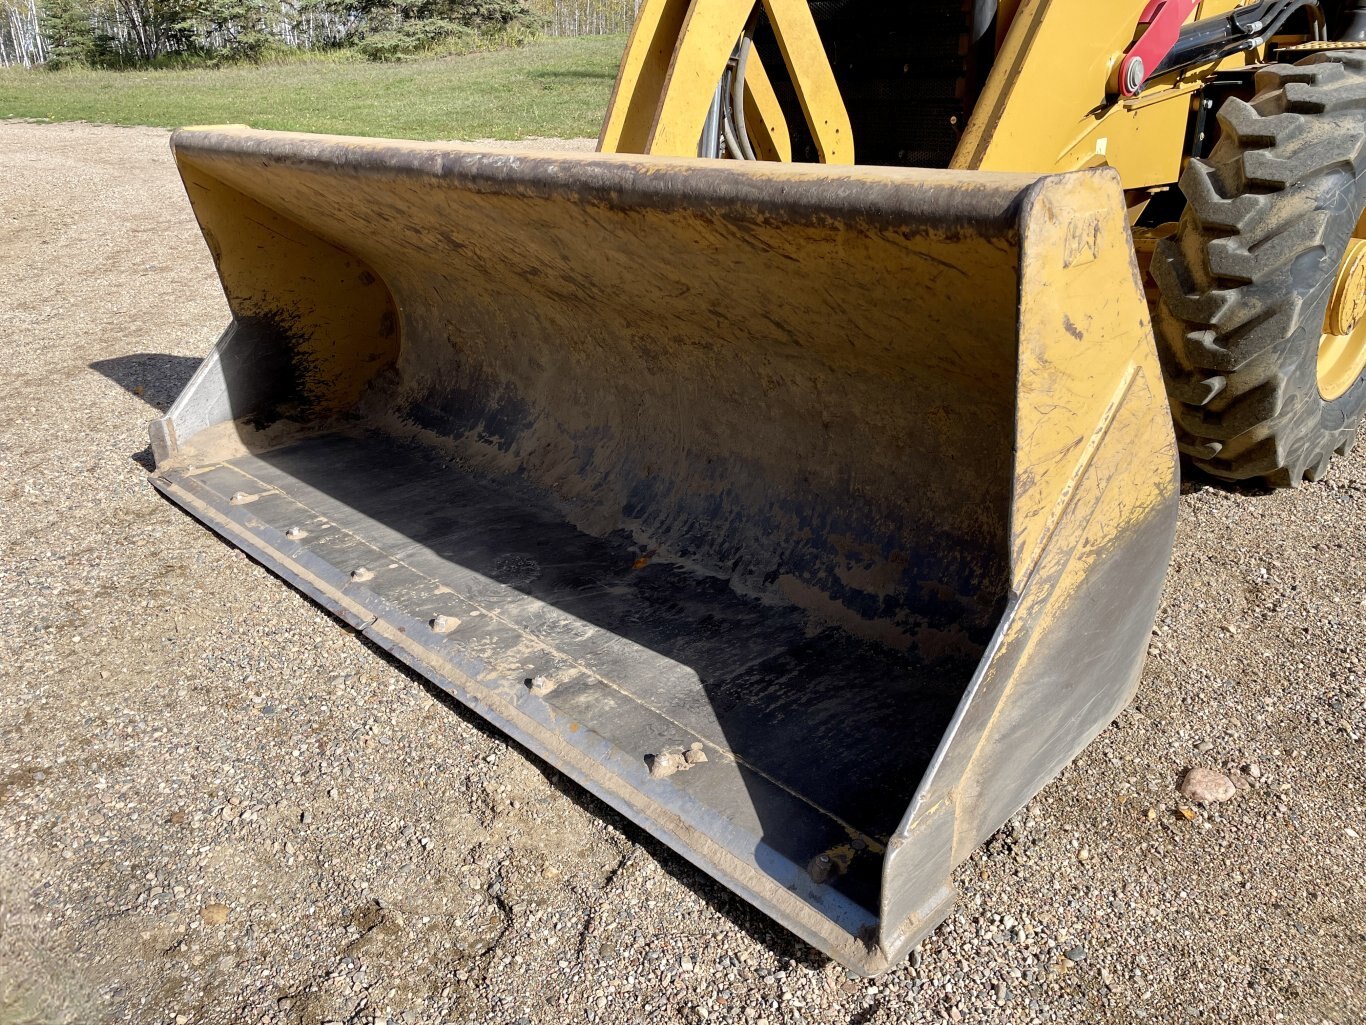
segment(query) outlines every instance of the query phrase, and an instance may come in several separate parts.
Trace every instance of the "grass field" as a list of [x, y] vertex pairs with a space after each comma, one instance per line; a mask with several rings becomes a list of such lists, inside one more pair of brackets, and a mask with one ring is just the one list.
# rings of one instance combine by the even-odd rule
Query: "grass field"
[[576, 137], [597, 135], [625, 40], [620, 35], [542, 39], [519, 48], [399, 64], [378, 64], [331, 59], [189, 71], [57, 71], [11, 69], [0, 71], [0, 117], [176, 127], [189, 124], [244, 123], [260, 128], [417, 139], [514, 139], [529, 136]]

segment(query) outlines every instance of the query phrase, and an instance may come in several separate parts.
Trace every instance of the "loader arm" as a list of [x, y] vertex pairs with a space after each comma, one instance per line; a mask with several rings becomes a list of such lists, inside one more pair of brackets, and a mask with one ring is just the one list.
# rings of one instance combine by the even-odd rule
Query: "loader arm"
[[[1210, 24], [1240, 7], [1238, 0], [1102, 3], [1086, 0], [1036, 0], [983, 4], [961, 17], [962, 2], [889, 5], [872, 0], [849, 6], [851, 22], [826, 25], [823, 38], [805, 0], [764, 0], [760, 6], [776, 44], [757, 50], [741, 88], [749, 132], [771, 160], [790, 156], [793, 132], [812, 138], [811, 158], [827, 163], [905, 164], [904, 139], [891, 148], [868, 139], [869, 127], [906, 121], [897, 108], [915, 107], [948, 90], [962, 102], [934, 109], [941, 142], [914, 150], [923, 165], [1047, 174], [1110, 165], [1130, 192], [1176, 182], [1186, 153], [1192, 103], [1210, 74], [1255, 64], [1265, 52], [1264, 42], [1181, 69], [1163, 69], [1183, 22]], [[746, 0], [646, 0], [627, 47], [598, 146], [603, 152], [698, 156], [702, 129], [754, 7]], [[924, 35], [949, 32], [954, 55], [938, 78], [916, 79], [926, 60]], [[889, 17], [906, 29], [891, 50], [873, 50], [858, 17], [877, 28]], [[867, 80], [865, 66], [883, 67], [893, 59], [906, 73]], [[975, 57], [978, 33], [990, 33], [981, 57]], [[773, 87], [775, 80], [788, 100], [787, 110]], [[1140, 79], [1131, 78], [1145, 58], [1148, 63]]]
[[[1094, 3], [1087, 0], [1024, 0], [1014, 15], [950, 164], [963, 170], [1009, 170], [1066, 171], [1098, 166], [1114, 167], [1128, 192], [1176, 183], [1187, 155], [1191, 107], [1211, 74], [1256, 64], [1266, 49], [1263, 44], [1183, 72], [1172, 71], [1142, 81], [1143, 91], [1125, 90], [1122, 77], [1137, 52], [1167, 56], [1171, 47], [1141, 50], [1153, 27], [1142, 19], [1155, 7], [1138, 3]], [[1157, 10], [1187, 14], [1187, 20], [1213, 19], [1238, 7], [1236, 0], [1175, 4]]]

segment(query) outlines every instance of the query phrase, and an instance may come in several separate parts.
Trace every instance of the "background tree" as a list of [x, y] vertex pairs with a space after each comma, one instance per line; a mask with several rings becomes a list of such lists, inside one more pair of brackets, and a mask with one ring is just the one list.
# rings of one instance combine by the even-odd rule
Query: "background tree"
[[628, 31], [641, 0], [0, 0], [0, 66], [14, 64], [56, 68], [77, 64], [110, 67], [146, 66], [168, 61], [206, 63], [259, 59], [272, 50], [319, 50], [351, 46], [370, 60], [401, 59], [416, 53], [451, 52], [496, 40], [515, 42], [534, 30], [562, 36]]

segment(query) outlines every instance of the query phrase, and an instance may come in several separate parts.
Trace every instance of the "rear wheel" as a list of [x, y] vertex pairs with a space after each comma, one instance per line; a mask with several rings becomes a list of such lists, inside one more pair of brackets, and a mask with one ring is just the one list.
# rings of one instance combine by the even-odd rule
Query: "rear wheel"
[[1300, 64], [1270, 67], [1258, 73], [1254, 100], [1229, 99], [1219, 113], [1223, 134], [1207, 160], [1192, 160], [1180, 182], [1188, 204], [1176, 234], [1158, 244], [1151, 268], [1161, 296], [1154, 320], [1180, 446], [1190, 463], [1224, 480], [1258, 479], [1280, 487], [1320, 477], [1334, 454], [1348, 451], [1366, 408], [1366, 98], [1366, 52], [1319, 53]]

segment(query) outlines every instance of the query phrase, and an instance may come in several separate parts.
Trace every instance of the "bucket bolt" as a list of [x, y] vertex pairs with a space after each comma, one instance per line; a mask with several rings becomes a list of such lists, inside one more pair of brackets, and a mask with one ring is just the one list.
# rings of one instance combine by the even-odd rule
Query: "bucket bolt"
[[808, 863], [807, 870], [812, 881], [818, 884], [824, 884], [846, 873], [856, 853], [852, 845], [846, 843], [835, 846], [817, 855]]

